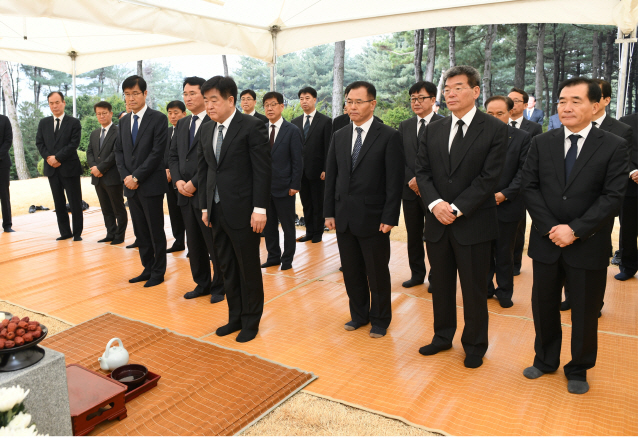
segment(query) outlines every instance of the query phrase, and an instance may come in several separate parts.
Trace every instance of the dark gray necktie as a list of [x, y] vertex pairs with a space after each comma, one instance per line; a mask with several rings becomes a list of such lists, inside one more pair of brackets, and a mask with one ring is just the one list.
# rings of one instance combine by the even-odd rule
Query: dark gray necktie
[[[224, 125], [219, 125], [218, 128], [218, 137], [216, 142], [215, 153], [216, 161], [219, 162], [221, 148], [223, 141], [224, 138], [223, 133]], [[216, 187], [214, 197], [215, 203], [219, 203], [220, 200], [219, 195], [217, 184], [216, 183]]]
[[57, 137], [59, 130], [60, 124], [60, 120], [59, 118], [55, 118], [56, 122], [54, 133], [54, 136]]
[[102, 128], [102, 130], [99, 143], [100, 148], [102, 148], [105, 137], [106, 129], [104, 128]]
[[513, 127], [517, 127], [517, 121], [512, 121], [511, 124]]
[[352, 156], [352, 171], [357, 161], [358, 156], [362, 147], [362, 139], [361, 135], [363, 131], [364, 130], [360, 127], [356, 127], [357, 137], [354, 146]]
[[305, 124], [303, 128], [304, 136], [305, 140], [306, 140], [310, 126], [310, 115], [307, 115]]
[[568, 137], [571, 141], [571, 145], [566, 155], [565, 160], [565, 184], [567, 183], [572, 170], [577, 159], [578, 147], [578, 140], [582, 136], [573, 134]]
[[418, 139], [420, 139], [425, 131], [426, 125], [425, 119], [421, 119], [420, 122], [420, 127], [418, 133]]

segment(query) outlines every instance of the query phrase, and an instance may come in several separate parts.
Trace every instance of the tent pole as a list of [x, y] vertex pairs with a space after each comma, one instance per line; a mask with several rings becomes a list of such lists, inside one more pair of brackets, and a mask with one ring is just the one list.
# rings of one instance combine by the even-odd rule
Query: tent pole
[[77, 111], [76, 106], [77, 108], [76, 99], [76, 62], [77, 52], [73, 51], [69, 54], [72, 60], [72, 78], [73, 100], [73, 118], [77, 117]]
[[616, 110], [616, 118], [624, 117], [625, 102], [628, 83], [629, 52], [630, 44], [637, 41], [636, 34], [637, 28], [630, 34], [625, 36], [619, 28], [618, 31], [618, 36], [617, 43], [621, 44], [621, 53], [619, 63], [619, 65], [617, 99]]
[[276, 87], [277, 85], [276, 81], [277, 73], [277, 49], [276, 45], [277, 43], [277, 34], [280, 30], [280, 26], [271, 26], [269, 30], [270, 30], [272, 36], [273, 52], [273, 61], [270, 66], [270, 91], [276, 91]]

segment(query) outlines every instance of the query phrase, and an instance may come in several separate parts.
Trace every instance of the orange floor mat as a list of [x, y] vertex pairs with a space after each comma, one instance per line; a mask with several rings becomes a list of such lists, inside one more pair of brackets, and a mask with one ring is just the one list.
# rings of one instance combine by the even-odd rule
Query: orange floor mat
[[[94, 243], [105, 235], [100, 210], [89, 210], [85, 215], [84, 242], [55, 242], [57, 231], [54, 214], [47, 212], [13, 218], [16, 233], [0, 235], [0, 275], [3, 280], [0, 298], [77, 324], [109, 311], [283, 363], [313, 372], [321, 378], [307, 387], [308, 392], [400, 418], [433, 430], [460, 435], [637, 435], [637, 345], [638, 279], [620, 283], [612, 278], [618, 269], [610, 267], [599, 338], [599, 355], [596, 367], [587, 374], [592, 390], [583, 396], [569, 395], [562, 371], [531, 382], [524, 378], [521, 371], [532, 363], [534, 334], [530, 302], [532, 275], [531, 261], [525, 254], [521, 275], [515, 278], [514, 307], [503, 310], [495, 300], [490, 300], [490, 345], [483, 367], [471, 371], [462, 366], [463, 354], [458, 335], [451, 351], [427, 359], [417, 353], [418, 348], [430, 341], [432, 334], [432, 306], [427, 284], [409, 289], [402, 288], [400, 283], [410, 277], [405, 243], [391, 241], [391, 261], [393, 320], [386, 338], [370, 339], [367, 328], [347, 333], [342, 327], [349, 317], [335, 234], [326, 234], [323, 243], [299, 243], [292, 270], [282, 272], [276, 267], [263, 269], [266, 303], [258, 338], [247, 344], [237, 344], [232, 336], [221, 338], [213, 335], [215, 328], [227, 322], [227, 303], [210, 304], [206, 298], [183, 300], [182, 295], [193, 288], [186, 252], [169, 255], [166, 282], [150, 290], [126, 281], [141, 271], [137, 251]], [[562, 361], [569, 361], [570, 312], [563, 312], [565, 338]], [[186, 328], [182, 322], [188, 317], [195, 321]], [[165, 230], [170, 237], [169, 219], [165, 219]], [[261, 248], [263, 259], [267, 256], [263, 243]], [[134, 239], [128, 231], [127, 244]]]
[[284, 366], [241, 352], [223, 348], [112, 314], [107, 314], [71, 328], [44, 341], [43, 345], [65, 354], [66, 364], [76, 363], [98, 372], [102, 372], [97, 360], [103, 353], [106, 344], [113, 336], [121, 339], [130, 356], [130, 363], [142, 364], [161, 377], [157, 386], [127, 404], [128, 417], [121, 421], [109, 421], [97, 427], [91, 435], [232, 435], [241, 431], [305, 386], [315, 378], [312, 374]]

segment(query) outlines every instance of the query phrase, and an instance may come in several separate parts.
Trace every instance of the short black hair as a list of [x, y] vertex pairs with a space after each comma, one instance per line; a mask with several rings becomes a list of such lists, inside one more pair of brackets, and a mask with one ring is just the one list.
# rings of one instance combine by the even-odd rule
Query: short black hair
[[444, 74], [443, 82], [452, 77], [460, 75], [466, 75], [468, 83], [471, 88], [479, 87], [481, 82], [480, 75], [477, 69], [471, 66], [465, 65], [450, 67]]
[[574, 86], [582, 84], [586, 84], [588, 87], [587, 96], [590, 102], [595, 103], [600, 102], [602, 95], [602, 91], [598, 83], [590, 78], [580, 77], [574, 77], [566, 80], [561, 83], [558, 88], [558, 96], [560, 96], [561, 92], [565, 87], [570, 86]]
[[58, 94], [64, 103], [65, 99], [65, 98], [62, 92], [60, 91], [52, 91], [54, 92], [50, 92], [47, 97], [47, 102], [51, 96], [55, 94]]
[[610, 83], [602, 79], [596, 78], [598, 79], [592, 79], [600, 86], [602, 93], [602, 97], [605, 98], [611, 98], [612, 96], [612, 88]]
[[347, 86], [345, 92], [345, 96], [347, 96], [351, 90], [361, 88], [365, 88], [369, 97], [375, 100], [376, 98], [376, 89], [374, 85], [368, 82], [364, 81], [355, 81]]
[[207, 80], [201, 87], [201, 92], [204, 97], [206, 92], [212, 89], [216, 89], [220, 94], [222, 98], [226, 99], [232, 95], [234, 104], [236, 103], [238, 90], [235, 81], [230, 77], [217, 75]]
[[200, 77], [195, 76], [193, 77], [188, 77], [184, 78], [183, 83], [183, 90], [186, 85], [188, 85], [202, 87], [202, 83], [203, 85], [205, 81], [206, 80]]
[[506, 96], [498, 95], [494, 95], [487, 99], [484, 104], [485, 109], [486, 109], [489, 103], [496, 100], [500, 100], [504, 102], [507, 106], [508, 111], [510, 111], [513, 109], [514, 103], [512, 99]]
[[309, 86], [299, 89], [298, 96], [300, 99], [301, 94], [306, 93], [311, 95], [312, 97], [317, 99], [317, 91], [313, 88]]
[[418, 81], [410, 87], [409, 92], [409, 96], [415, 93], [419, 93], [424, 88], [430, 96], [435, 98], [437, 94], [437, 86], [431, 82], [425, 81]]
[[97, 108], [105, 108], [110, 112], [112, 112], [112, 106], [109, 102], [105, 101], [99, 101], [93, 106], [94, 108], [94, 112], [95, 112]]
[[147, 89], [147, 84], [143, 77], [137, 75], [133, 75], [125, 79], [122, 84], [122, 88], [123, 92], [127, 89], [133, 89], [137, 84], [143, 94]]
[[266, 93], [263, 97], [263, 105], [267, 100], [275, 98], [276, 99], [278, 104], [284, 104], [284, 97], [281, 93], [273, 91], [271, 91]]
[[255, 92], [253, 90], [249, 89], [244, 89], [240, 94], [240, 98], [246, 94], [249, 94], [255, 101], [257, 97]]
[[169, 102], [166, 107], [166, 110], [169, 111], [170, 109], [177, 108], [181, 110], [182, 112], [186, 112], [186, 108], [184, 103], [183, 102], [178, 100], [174, 100], [174, 101]]
[[522, 95], [523, 101], [526, 102], [528, 101], [529, 97], [528, 92], [527, 94], [524, 90], [514, 87], [510, 90], [510, 92], [508, 93], [515, 92]]

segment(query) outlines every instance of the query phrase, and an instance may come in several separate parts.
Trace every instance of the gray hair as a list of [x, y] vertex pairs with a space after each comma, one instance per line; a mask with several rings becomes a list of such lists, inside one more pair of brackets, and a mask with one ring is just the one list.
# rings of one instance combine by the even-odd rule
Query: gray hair
[[444, 77], [444, 83], [448, 79], [454, 76], [461, 75], [467, 76], [468, 82], [471, 88], [478, 86], [480, 86], [481, 80], [480, 74], [474, 67], [466, 65], [461, 65], [452, 67], [445, 72]]

